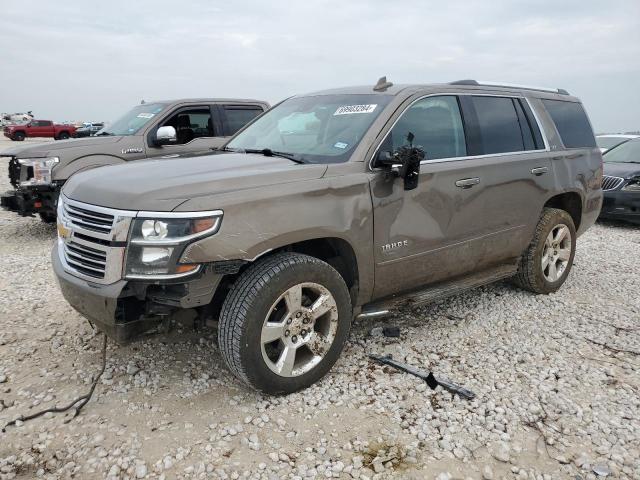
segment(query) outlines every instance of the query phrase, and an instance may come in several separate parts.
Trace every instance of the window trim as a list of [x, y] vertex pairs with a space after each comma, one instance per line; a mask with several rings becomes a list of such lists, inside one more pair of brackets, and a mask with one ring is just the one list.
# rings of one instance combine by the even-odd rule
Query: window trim
[[[417, 102], [429, 97], [448, 96], [453, 96], [457, 97], [466, 96], [478, 96], [497, 97], [515, 99], [523, 99], [528, 105], [531, 110], [535, 121], [540, 131], [544, 145], [543, 149], [517, 151], [513, 152], [505, 152], [497, 153], [444, 158], [430, 160], [426, 159], [421, 161], [420, 164], [442, 163], [446, 162], [495, 157], [510, 155], [520, 155], [525, 154], [551, 152], [545, 130], [542, 127], [539, 117], [528, 98], [523, 95], [511, 95], [489, 94], [478, 92], [442, 92], [423, 95], [417, 98], [407, 105], [394, 121], [376, 147], [368, 163], [368, 169], [371, 171], [379, 171], [383, 167], [374, 167], [374, 162], [380, 148], [385, 141], [387, 137], [403, 115]], [[463, 127], [465, 131], [465, 142], [466, 140], [466, 129], [464, 117], [459, 98], [458, 100], [461, 117], [463, 121]]]
[[[191, 144], [194, 141], [200, 138], [211, 139], [224, 137], [220, 135], [216, 135], [216, 114], [213, 104], [205, 104], [197, 103], [195, 104], [184, 104], [176, 105], [173, 109], [169, 111], [159, 120], [152, 124], [146, 134], [147, 142], [148, 147], [153, 148], [179, 147]], [[184, 144], [171, 144], [158, 146], [153, 143], [153, 137], [162, 124], [173, 116], [178, 114], [183, 111], [192, 109], [208, 109], [214, 126], [214, 136], [208, 137], [196, 137], [190, 141]]]
[[[256, 104], [248, 104], [226, 103], [221, 103], [219, 106], [223, 132], [223, 136], [229, 138], [234, 136], [252, 122], [266, 112], [264, 105]], [[261, 112], [233, 133], [228, 133], [229, 121], [227, 117], [227, 110], [253, 110]]]

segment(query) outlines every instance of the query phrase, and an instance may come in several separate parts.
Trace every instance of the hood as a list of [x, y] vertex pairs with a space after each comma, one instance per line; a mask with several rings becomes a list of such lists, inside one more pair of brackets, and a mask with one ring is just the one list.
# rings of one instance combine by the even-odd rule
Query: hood
[[624, 178], [624, 179], [628, 179], [636, 176], [640, 176], [640, 163], [624, 163], [604, 162], [603, 164], [604, 174], [606, 175]]
[[13, 147], [0, 152], [0, 156], [14, 156], [18, 158], [34, 158], [52, 156], [58, 156], [67, 152], [72, 153], [75, 148], [85, 148], [89, 146], [98, 146], [116, 143], [122, 140], [123, 136], [103, 136], [101, 137], [92, 137], [88, 138], [63, 140], [52, 142], [34, 144], [27, 146]]
[[209, 196], [222, 193], [321, 178], [327, 169], [327, 165], [309, 164], [297, 164], [284, 158], [268, 157], [258, 154], [223, 153], [188, 157], [153, 159], [126, 164], [103, 167], [76, 174], [69, 179], [63, 189], [63, 193], [71, 199], [96, 205], [127, 210], [171, 211], [187, 200], [202, 196]]

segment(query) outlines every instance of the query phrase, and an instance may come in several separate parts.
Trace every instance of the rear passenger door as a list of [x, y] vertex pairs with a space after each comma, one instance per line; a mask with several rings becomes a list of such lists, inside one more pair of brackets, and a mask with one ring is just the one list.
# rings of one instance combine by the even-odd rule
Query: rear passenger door
[[460, 97], [469, 132], [468, 141], [476, 145], [471, 149], [480, 154], [474, 161], [483, 166], [479, 176], [483, 206], [483, 227], [480, 233], [487, 236], [487, 241], [483, 243], [482, 257], [477, 259], [478, 266], [483, 267], [517, 258], [528, 245], [549, 191], [553, 190], [553, 172], [550, 153], [540, 127], [527, 99], [520, 96], [466, 95]]

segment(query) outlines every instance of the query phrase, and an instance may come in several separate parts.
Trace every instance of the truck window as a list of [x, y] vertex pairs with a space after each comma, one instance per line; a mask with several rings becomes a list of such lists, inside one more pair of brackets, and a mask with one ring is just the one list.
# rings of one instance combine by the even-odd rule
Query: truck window
[[224, 106], [225, 122], [225, 135], [232, 135], [234, 134], [252, 120], [264, 111], [258, 107], [242, 107]]
[[40, 125], [38, 126], [45, 127], [52, 126], [52, 121], [39, 121]]
[[592, 129], [586, 114], [581, 104], [576, 102], [543, 99], [542, 102], [553, 120], [563, 143], [566, 148], [596, 147], [596, 143]]
[[209, 107], [197, 107], [195, 108], [181, 109], [163, 122], [162, 126], [172, 126], [176, 129], [177, 137], [177, 144], [185, 144], [196, 138], [205, 137], [211, 137], [215, 136], [215, 132], [211, 115], [211, 111]]
[[407, 138], [410, 132], [413, 136], [413, 146], [419, 146], [425, 150], [425, 156], [426, 160], [466, 156], [465, 134], [459, 107], [456, 96], [441, 96], [437, 97], [428, 97], [418, 101], [409, 107], [398, 120], [387, 137], [382, 148], [386, 150], [390, 148], [394, 152], [402, 146], [408, 144]]
[[482, 154], [492, 154], [523, 151], [525, 147], [517, 113], [513, 99], [504, 97], [478, 96], [473, 96], [472, 100], [476, 111], [483, 148]]

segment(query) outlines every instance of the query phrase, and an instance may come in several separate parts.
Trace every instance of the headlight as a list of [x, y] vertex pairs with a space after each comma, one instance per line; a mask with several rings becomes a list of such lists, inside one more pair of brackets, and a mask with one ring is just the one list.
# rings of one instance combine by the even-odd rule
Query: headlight
[[640, 192], [640, 177], [635, 177], [628, 181], [628, 183], [622, 188], [622, 192], [623, 191], [638, 193]]
[[168, 214], [149, 212], [140, 212], [133, 222], [126, 259], [126, 278], [167, 278], [184, 276], [198, 271], [201, 265], [195, 264], [180, 264], [179, 260], [186, 246], [196, 239], [215, 234], [219, 229], [222, 219], [222, 211], [208, 212], [172, 213]]
[[51, 185], [51, 173], [53, 166], [59, 162], [59, 157], [49, 157], [47, 158], [17, 159], [18, 163], [24, 167], [33, 169], [29, 179], [20, 183], [21, 186], [26, 186]]

